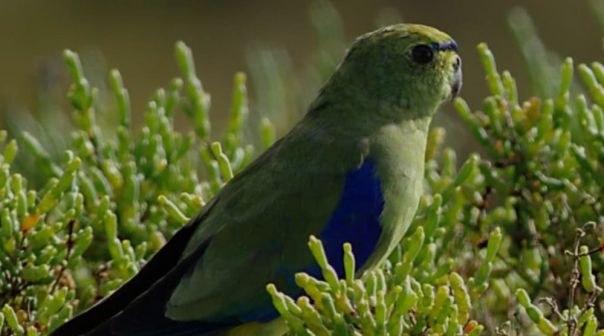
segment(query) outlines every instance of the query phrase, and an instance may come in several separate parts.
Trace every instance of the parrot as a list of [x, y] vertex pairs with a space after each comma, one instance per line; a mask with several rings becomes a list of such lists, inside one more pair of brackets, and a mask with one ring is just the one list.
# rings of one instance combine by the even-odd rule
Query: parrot
[[430, 122], [440, 106], [458, 95], [462, 84], [461, 63], [457, 43], [446, 33], [427, 25], [402, 23], [384, 27], [357, 38], [304, 114], [292, 129], [232, 179], [145, 264], [138, 273], [107, 297], [52, 332], [51, 336], [100, 335], [131, 336], [172, 335], [228, 336], [249, 335], [284, 335], [288, 327], [274, 307], [265, 287], [271, 282], [281, 291], [294, 298], [305, 294], [295, 283], [295, 273], [302, 272], [320, 278], [322, 273], [306, 243], [312, 234], [322, 241], [328, 261], [340, 277], [344, 274], [342, 245], [347, 242], [352, 245], [358, 267], [356, 277], [374, 268], [390, 254], [402, 238], [416, 212], [422, 192], [425, 153]]

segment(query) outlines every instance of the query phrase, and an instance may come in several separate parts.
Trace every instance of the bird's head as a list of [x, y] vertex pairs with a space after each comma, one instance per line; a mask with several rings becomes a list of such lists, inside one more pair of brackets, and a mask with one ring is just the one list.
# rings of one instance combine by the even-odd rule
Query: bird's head
[[442, 102], [457, 95], [462, 85], [461, 63], [456, 42], [446, 34], [429, 26], [414, 24], [397, 24], [360, 36], [350, 49], [337, 71], [327, 85], [326, 90], [331, 90], [349, 93], [345, 95], [355, 104], [368, 108], [373, 112], [388, 118], [407, 119], [431, 115]]

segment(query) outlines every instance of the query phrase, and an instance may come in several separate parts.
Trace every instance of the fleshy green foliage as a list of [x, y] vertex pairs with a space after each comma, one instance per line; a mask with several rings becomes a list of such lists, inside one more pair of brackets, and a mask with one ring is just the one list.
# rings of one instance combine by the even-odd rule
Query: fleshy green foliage
[[[538, 321], [538, 329], [545, 334], [553, 334], [555, 330], [573, 335], [577, 332], [576, 321], [584, 319], [584, 311], [591, 308], [600, 291], [586, 267], [581, 275], [577, 274], [577, 259], [579, 254], [584, 255], [578, 259], [582, 265], [587, 265], [590, 256], [578, 250], [579, 241], [597, 248], [591, 253], [600, 270], [603, 262], [596, 233], [582, 230], [583, 223], [593, 221], [602, 222], [604, 175], [603, 157], [604, 137], [602, 86], [604, 80], [601, 63], [577, 66], [581, 81], [589, 94], [571, 95], [569, 91], [573, 80], [573, 62], [567, 58], [561, 65], [558, 91], [553, 97], [533, 98], [523, 103], [518, 103], [514, 79], [506, 72], [500, 75], [495, 70], [494, 60], [485, 45], [479, 45], [479, 51], [487, 72], [487, 79], [493, 95], [484, 101], [482, 110], [472, 115], [464, 102], [458, 99], [455, 104], [457, 110], [489, 153], [490, 159], [480, 165], [485, 180], [484, 201], [492, 199], [503, 205], [485, 208], [486, 224], [497, 223], [509, 239], [499, 255], [503, 265], [499, 271], [509, 273], [497, 280], [498, 284], [513, 291], [523, 286], [533, 297], [544, 296], [549, 300], [569, 309], [570, 313], [554, 315], [555, 327], [544, 326], [543, 318]], [[490, 214], [507, 212], [512, 216], [489, 222]], [[576, 281], [583, 277], [584, 291], [578, 293]]]
[[[604, 265], [601, 249], [604, 173], [604, 67], [599, 62], [575, 67], [570, 58], [560, 63], [538, 41], [527, 15], [518, 10], [513, 17], [516, 35], [527, 59], [536, 96], [521, 102], [511, 73], [498, 71], [492, 54], [484, 43], [478, 47], [491, 95], [485, 99], [480, 111], [473, 112], [462, 98], [453, 103], [465, 126], [482, 148], [482, 155], [473, 154], [460, 166], [455, 150], [445, 147], [445, 131], [439, 127], [431, 131], [426, 156], [426, 194], [406, 238], [380, 268], [357, 277], [352, 246], [344, 245], [346, 277], [339, 280], [327, 262], [320, 242], [312, 237], [308, 245], [324, 273], [321, 280], [300, 273], [295, 280], [307, 295], [291, 299], [267, 283], [268, 293], [294, 335], [526, 335], [604, 335], [604, 311], [599, 300], [601, 289], [599, 273]], [[2, 131], [0, 167], [0, 335], [43, 335], [103, 297], [136, 273], [149, 258], [230, 179], [251, 161], [255, 151], [250, 138], [244, 137], [249, 112], [244, 74], [235, 75], [230, 121], [220, 141], [213, 141], [209, 119], [210, 98], [197, 77], [189, 48], [178, 42], [175, 57], [182, 75], [156, 93], [146, 108], [143, 125], [133, 127], [128, 93], [117, 70], [110, 71], [109, 82], [115, 103], [114, 110], [101, 110], [97, 92], [85, 77], [77, 54], [67, 51], [65, 57], [73, 82], [68, 97], [74, 109], [72, 131], [59, 135], [68, 141], [62, 159], [55, 159], [45, 142], [27, 132], [12, 140]], [[325, 30], [324, 22], [338, 17], [330, 8], [314, 12], [316, 26], [333, 34], [324, 38], [307, 83], [317, 83], [333, 66], [342, 45], [337, 23]], [[291, 107], [286, 96], [300, 87], [273, 91], [273, 79], [288, 79], [275, 68], [274, 54], [257, 54], [263, 62], [254, 77], [261, 93], [270, 91], [258, 109], [272, 110]], [[258, 143], [267, 148], [275, 139], [275, 130], [265, 110], [258, 126]], [[182, 112], [190, 118], [192, 132], [183, 133], [173, 127], [174, 114]], [[17, 155], [34, 161], [36, 176], [23, 176], [33, 169], [15, 164]], [[105, 118], [118, 121], [113, 129], [101, 127]], [[590, 2], [601, 15], [603, 7], [594, 1]], [[31, 180], [44, 181], [40, 189]]]
[[[173, 79], [168, 89], [159, 89], [146, 107], [144, 125], [132, 128], [128, 93], [117, 70], [110, 71], [109, 82], [115, 98], [118, 124], [112, 130], [102, 130], [97, 121], [98, 114], [95, 103], [97, 92], [84, 76], [78, 55], [68, 50], [64, 56], [73, 81], [68, 97], [74, 109], [73, 118], [74, 130], [65, 136], [71, 139], [62, 161], [53, 161], [41, 142], [30, 134], [24, 133], [19, 141], [7, 140], [6, 132], [0, 134], [5, 148], [0, 160], [0, 260], [2, 267], [0, 278], [0, 335], [46, 334], [78, 312], [104, 297], [137, 272], [147, 259], [160, 248], [173, 233], [202, 209], [205, 200], [209, 199], [231, 178], [251, 161], [254, 148], [241, 140], [248, 113], [245, 74], [235, 75], [231, 116], [228, 127], [221, 142], [210, 142], [210, 125], [208, 120], [209, 98], [195, 74], [191, 51], [182, 42], [176, 45], [176, 58], [182, 72], [182, 78]], [[19, 146], [24, 148], [24, 155], [32, 155], [37, 166], [37, 174], [42, 175], [47, 184], [37, 191], [28, 185], [28, 180], [14, 170], [13, 162]], [[173, 115], [181, 110], [191, 118], [193, 132], [181, 133], [173, 128]], [[271, 123], [264, 122], [261, 131], [263, 142], [268, 146], [275, 139]]]
[[[296, 282], [305, 291], [307, 296], [301, 296], [296, 301], [278, 292], [272, 284], [267, 287], [275, 305], [295, 335], [388, 335], [419, 334], [428, 329], [434, 334], [455, 335], [464, 334], [479, 335], [485, 327], [470, 319], [473, 298], [479, 297], [488, 287], [488, 274], [501, 242], [501, 232], [497, 229], [490, 235], [488, 251], [475, 275], [466, 282], [457, 272], [451, 272], [452, 260], [436, 265], [434, 260], [438, 252], [434, 242], [436, 230], [425, 232], [424, 226], [419, 226], [404, 242], [405, 251], [398, 250], [382, 268], [368, 273], [361, 279], [356, 278], [354, 258], [350, 244], [344, 245], [346, 278], [338, 281], [335, 271], [328, 264], [320, 241], [311, 236], [309, 246], [322, 270], [324, 281], [315, 279], [304, 273], [296, 275]], [[434, 218], [439, 210], [439, 204], [431, 207], [427, 218]]]

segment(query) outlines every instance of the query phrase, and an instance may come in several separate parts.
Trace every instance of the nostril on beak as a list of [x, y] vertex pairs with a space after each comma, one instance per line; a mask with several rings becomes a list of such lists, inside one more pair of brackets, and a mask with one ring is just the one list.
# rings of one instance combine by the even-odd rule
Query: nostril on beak
[[453, 68], [455, 72], [456, 70], [456, 72], [460, 69], [461, 65], [461, 60], [459, 56], [457, 56], [456, 55], [455, 60], [453, 64]]

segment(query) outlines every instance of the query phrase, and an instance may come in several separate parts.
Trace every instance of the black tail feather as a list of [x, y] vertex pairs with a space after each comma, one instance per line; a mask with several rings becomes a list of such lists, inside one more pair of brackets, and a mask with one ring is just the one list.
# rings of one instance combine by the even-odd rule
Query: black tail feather
[[[177, 232], [159, 252], [153, 256], [147, 264], [131, 279], [125, 283], [112, 294], [81, 314], [61, 326], [53, 332], [50, 336], [78, 336], [85, 335], [96, 329], [100, 329], [115, 316], [119, 314], [140, 296], [146, 292], [176, 267], [184, 249], [195, 230], [207, 215], [215, 202], [207, 206], [204, 212], [198, 216]], [[111, 335], [106, 333], [98, 334], [95, 331], [94, 335]], [[200, 250], [206, 250], [203, 246]]]

